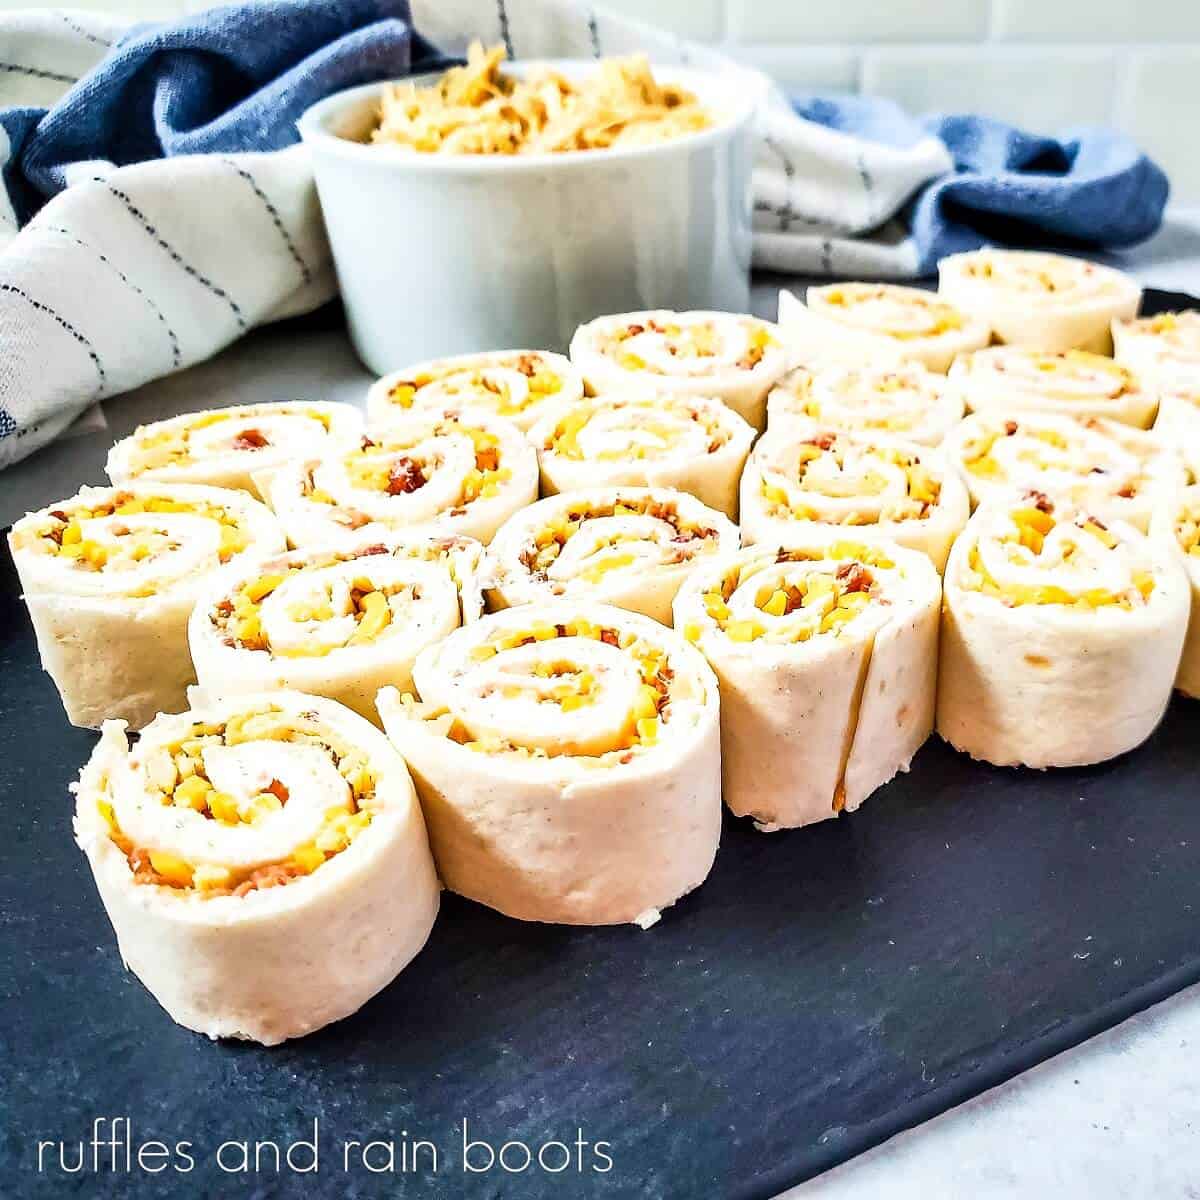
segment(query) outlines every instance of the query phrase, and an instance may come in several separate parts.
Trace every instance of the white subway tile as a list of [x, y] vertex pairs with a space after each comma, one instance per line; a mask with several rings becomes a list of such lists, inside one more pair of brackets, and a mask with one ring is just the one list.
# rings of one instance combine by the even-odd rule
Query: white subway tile
[[603, 0], [603, 7], [655, 27], [666, 29], [692, 39], [709, 41], [718, 39], [723, 32], [722, 0], [654, 0], [653, 4], [642, 0]]
[[1172, 199], [1200, 204], [1200, 156], [1196, 149], [1196, 130], [1200, 117], [1200, 46], [1188, 49], [1147, 51], [1134, 54], [1128, 66], [1128, 74], [1117, 105], [1117, 119], [1120, 127], [1165, 169], [1172, 184]]
[[895, 99], [913, 112], [972, 112], [1008, 120], [1036, 132], [1052, 133], [1074, 124], [1110, 122], [1116, 73], [1114, 53], [1097, 48], [993, 47], [922, 47], [869, 49], [864, 56], [862, 91]]
[[859, 54], [851, 50], [834, 47], [770, 46], [732, 44], [724, 47], [732, 58], [749, 66], [762, 70], [773, 78], [787, 91], [852, 92], [858, 90]]
[[993, 33], [999, 39], [1063, 41], [1070, 43], [1200, 40], [1200, 2], [1196, 0], [994, 0]]
[[851, 42], [885, 42], [983, 39], [988, 29], [989, 0], [835, 0], [834, 4], [811, 0], [728, 0], [728, 26], [731, 39], [744, 42], [793, 41], [828, 43]]

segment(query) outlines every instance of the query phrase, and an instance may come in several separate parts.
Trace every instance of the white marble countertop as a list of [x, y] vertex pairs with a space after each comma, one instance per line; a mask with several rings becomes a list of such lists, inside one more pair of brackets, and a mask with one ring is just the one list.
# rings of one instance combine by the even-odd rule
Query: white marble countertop
[[[1200, 985], [1154, 1007], [1115, 1028], [787, 1193], [789, 1200], [887, 1200], [1059, 1196], [1071, 1200], [1121, 1200], [1143, 1196], [1200, 1199], [1200, 1077], [1192, 1065], [1193, 1047], [1200, 1046]], [[209, 362], [110, 401], [79, 420], [68, 436], [0, 474], [0, 524], [70, 493], [82, 482], [104, 483], [103, 464], [109, 445], [139, 424], [178, 412], [261, 400], [306, 397], [362, 402], [369, 379], [340, 330], [265, 330], [255, 333]], [[1158, 236], [1136, 251], [1109, 260], [1135, 273], [1145, 285], [1200, 294], [1200, 210], [1174, 213]], [[781, 279], [762, 278], [754, 284], [754, 311], [772, 317]]]

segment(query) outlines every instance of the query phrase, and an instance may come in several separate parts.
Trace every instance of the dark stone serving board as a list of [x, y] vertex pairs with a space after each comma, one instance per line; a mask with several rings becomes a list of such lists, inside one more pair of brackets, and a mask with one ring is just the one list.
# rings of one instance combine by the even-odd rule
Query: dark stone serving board
[[[769, 1197], [1089, 1036], [1200, 978], [1200, 704], [1176, 699], [1161, 729], [1139, 750], [1098, 768], [1048, 773], [987, 769], [931, 740], [914, 765], [853, 815], [799, 832], [765, 837], [730, 819], [712, 878], [652, 929], [575, 930], [521, 924], [449, 895], [429, 945], [399, 979], [350, 1020], [276, 1050], [209, 1042], [174, 1025], [123, 966], [82, 856], [71, 841], [69, 784], [96, 737], [68, 727], [36, 651], [7, 553], [0, 568], [0, 1107], [0, 1196], [180, 1196], [461, 1197]], [[320, 1119], [318, 1173], [222, 1174], [213, 1159], [222, 1141], [308, 1138]], [[462, 1120], [474, 1137], [539, 1147], [550, 1139], [569, 1144], [568, 1171], [462, 1172]], [[70, 1165], [97, 1118], [132, 1120], [116, 1156], [69, 1175], [58, 1166], [61, 1139]], [[187, 1141], [191, 1172], [126, 1169], [125, 1147]], [[356, 1158], [343, 1170], [343, 1142], [396, 1141], [396, 1174], [370, 1174]], [[402, 1134], [435, 1144], [439, 1168], [400, 1173]], [[549, 1149], [547, 1163], [559, 1167], [565, 1151]]]

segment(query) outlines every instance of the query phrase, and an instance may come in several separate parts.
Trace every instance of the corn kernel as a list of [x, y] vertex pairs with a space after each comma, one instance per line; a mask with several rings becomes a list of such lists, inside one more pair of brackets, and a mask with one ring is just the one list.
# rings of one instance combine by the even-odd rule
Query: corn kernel
[[301, 869], [310, 874], [325, 862], [325, 853], [312, 844], [306, 844], [293, 850], [292, 859]]
[[212, 785], [208, 780], [193, 774], [181, 781], [172, 794], [173, 803], [177, 806], [191, 808], [197, 811], [201, 811], [206, 807], [209, 794], [212, 790]]
[[193, 868], [184, 860], [175, 855], [161, 851], [149, 851], [149, 857], [151, 866], [155, 872], [165, 880], [167, 884], [177, 887], [187, 887], [191, 885], [193, 876]]

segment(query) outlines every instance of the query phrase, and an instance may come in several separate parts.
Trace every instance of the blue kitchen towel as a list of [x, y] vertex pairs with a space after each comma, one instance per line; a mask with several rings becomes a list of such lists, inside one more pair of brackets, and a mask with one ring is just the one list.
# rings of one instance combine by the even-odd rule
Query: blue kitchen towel
[[1125, 137], [1104, 129], [1072, 130], [1061, 139], [1027, 133], [1001, 121], [973, 115], [935, 115], [916, 120], [888, 100], [872, 97], [804, 97], [793, 100], [797, 114], [829, 129], [900, 149], [908, 149], [930, 134], [940, 139], [950, 154], [954, 169], [925, 185], [899, 215], [914, 245], [917, 275], [933, 274], [941, 257], [987, 245], [1052, 246], [1081, 250], [1118, 248], [1142, 242], [1159, 228], [1169, 191], [1168, 179], [1160, 168]]
[[436, 69], [445, 62], [412, 28], [407, 0], [275, 0], [213, 9], [170, 22], [135, 25], [116, 41], [104, 58], [49, 109], [21, 108], [0, 111], [0, 122], [12, 143], [5, 180], [19, 222], [23, 223], [50, 197], [68, 185], [72, 164], [100, 161], [120, 166], [175, 155], [277, 150], [299, 140], [294, 122], [311, 104], [339, 89], [420, 69]]

